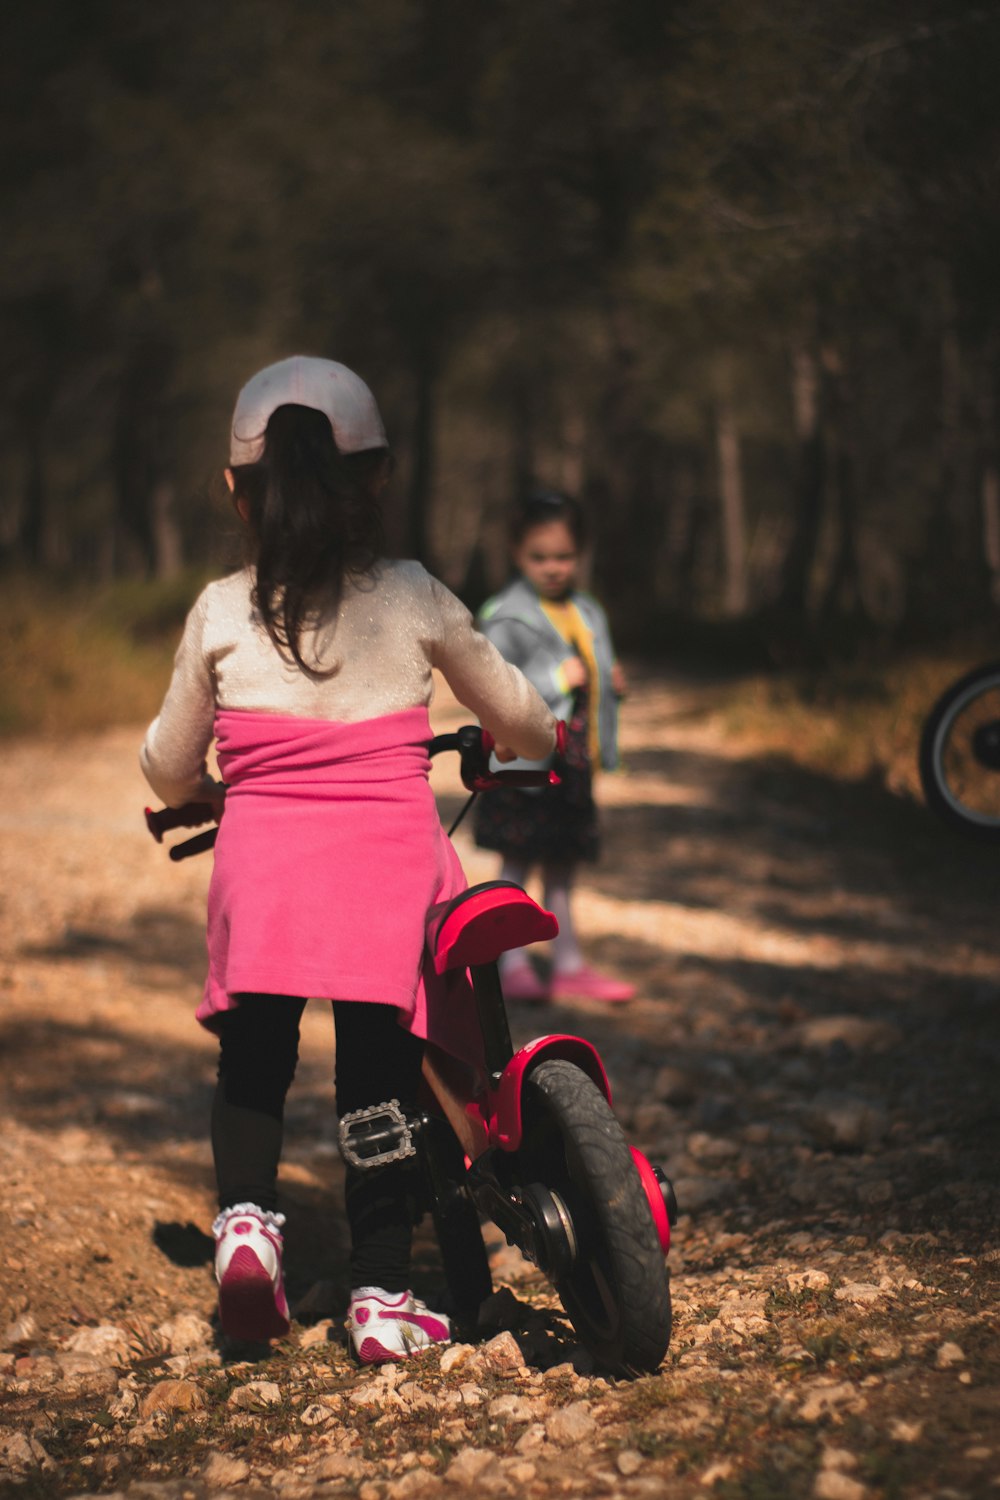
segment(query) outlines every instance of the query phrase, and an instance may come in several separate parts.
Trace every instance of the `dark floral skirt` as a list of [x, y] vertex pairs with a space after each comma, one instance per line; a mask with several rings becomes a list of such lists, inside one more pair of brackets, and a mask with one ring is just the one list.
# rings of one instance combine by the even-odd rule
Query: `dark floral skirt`
[[600, 853], [597, 811], [593, 796], [591, 770], [588, 752], [586, 704], [581, 693], [568, 727], [567, 746], [559, 784], [538, 789], [499, 788], [479, 794], [472, 812], [476, 845], [528, 863], [558, 864], [596, 861]]

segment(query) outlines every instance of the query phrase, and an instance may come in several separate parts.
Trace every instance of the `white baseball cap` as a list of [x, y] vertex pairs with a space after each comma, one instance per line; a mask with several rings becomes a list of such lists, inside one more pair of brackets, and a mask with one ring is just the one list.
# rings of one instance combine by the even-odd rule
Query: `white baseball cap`
[[232, 420], [230, 464], [239, 465], [257, 462], [262, 455], [267, 424], [274, 411], [284, 405], [301, 405], [321, 412], [329, 418], [337, 450], [345, 455], [388, 446], [380, 413], [370, 389], [360, 377], [344, 365], [323, 358], [295, 355], [260, 370], [240, 391]]

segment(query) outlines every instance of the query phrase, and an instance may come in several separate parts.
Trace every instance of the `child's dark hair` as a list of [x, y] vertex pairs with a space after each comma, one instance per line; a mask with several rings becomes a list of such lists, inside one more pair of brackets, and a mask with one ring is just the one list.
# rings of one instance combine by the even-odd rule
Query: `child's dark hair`
[[256, 579], [251, 597], [273, 642], [306, 671], [314, 671], [301, 656], [301, 636], [313, 609], [337, 604], [346, 577], [368, 574], [383, 550], [382, 518], [376, 499], [375, 482], [389, 455], [384, 448], [343, 456], [336, 447], [330, 423], [324, 413], [295, 404], [278, 407], [268, 421], [262, 455], [256, 463], [232, 467], [235, 499], [245, 501]]
[[512, 548], [518, 547], [523, 541], [528, 532], [536, 527], [555, 521], [562, 521], [566, 525], [578, 548], [582, 550], [588, 542], [588, 528], [583, 508], [576, 499], [562, 492], [539, 488], [528, 492], [515, 503], [508, 523], [508, 539]]

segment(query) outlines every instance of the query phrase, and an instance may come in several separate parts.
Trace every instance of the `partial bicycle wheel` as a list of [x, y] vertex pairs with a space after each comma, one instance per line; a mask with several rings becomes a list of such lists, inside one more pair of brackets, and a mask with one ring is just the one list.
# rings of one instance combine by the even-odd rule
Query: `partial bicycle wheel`
[[974, 669], [953, 683], [939, 698], [928, 715], [922, 731], [919, 752], [920, 777], [926, 801], [949, 825], [983, 841], [1000, 842], [1000, 663], [992, 663]]
[[656, 1371], [666, 1354], [671, 1332], [671, 1304], [667, 1266], [645, 1193], [622, 1129], [601, 1092], [579, 1068], [564, 1059], [542, 1061], [526, 1080], [523, 1107], [524, 1133], [518, 1154], [524, 1183], [543, 1183], [568, 1221], [573, 1252], [569, 1266], [554, 1277], [555, 1289], [582, 1343], [602, 1366], [617, 1373], [635, 1374]]

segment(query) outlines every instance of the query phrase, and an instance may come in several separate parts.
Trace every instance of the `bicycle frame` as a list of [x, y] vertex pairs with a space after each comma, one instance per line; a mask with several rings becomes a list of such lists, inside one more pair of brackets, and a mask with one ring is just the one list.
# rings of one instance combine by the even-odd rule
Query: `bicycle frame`
[[[532, 901], [520, 887], [500, 880], [477, 885], [429, 916], [428, 943], [436, 970], [467, 969], [471, 979], [483, 1048], [484, 1072], [481, 1079], [436, 1048], [425, 1047], [424, 1079], [462, 1146], [473, 1192], [480, 1205], [531, 1258], [543, 1263], [535, 1243], [538, 1227], [501, 1188], [487, 1161], [490, 1153], [516, 1154], [522, 1142], [524, 1085], [533, 1070], [544, 1060], [559, 1058], [571, 1062], [596, 1085], [610, 1107], [613, 1101], [609, 1080], [596, 1048], [583, 1038], [559, 1032], [537, 1038], [515, 1051], [511, 1039], [497, 962], [501, 952], [557, 935], [556, 918]], [[669, 1250], [671, 1220], [677, 1215], [671, 1188], [640, 1151], [633, 1147], [632, 1154], [664, 1254]]]

